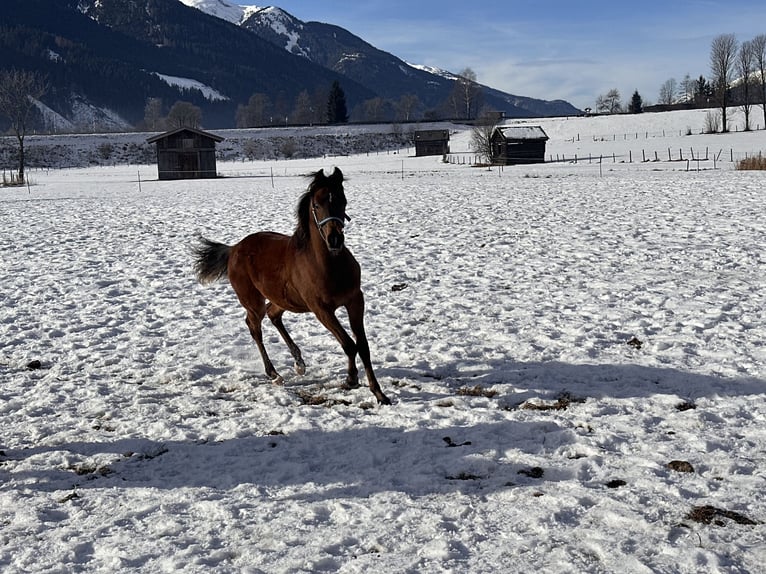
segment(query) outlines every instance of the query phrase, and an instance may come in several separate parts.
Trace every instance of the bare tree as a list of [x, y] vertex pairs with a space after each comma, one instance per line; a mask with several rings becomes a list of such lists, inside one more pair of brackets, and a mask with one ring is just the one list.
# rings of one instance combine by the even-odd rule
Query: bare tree
[[405, 121], [409, 121], [413, 119], [414, 112], [420, 104], [419, 98], [414, 94], [406, 94], [401, 96], [397, 104], [398, 119]]
[[746, 41], [741, 44], [736, 61], [736, 70], [741, 79], [741, 106], [744, 114], [745, 122], [745, 131], [750, 131], [750, 113], [752, 106], [751, 91], [752, 81], [752, 77], [754, 70], [754, 58], [752, 42]]
[[484, 110], [477, 119], [472, 130], [471, 137], [471, 143], [473, 151], [482, 157], [490, 164], [493, 156], [491, 135], [497, 125], [496, 120], [496, 115], [491, 113], [489, 110]]
[[385, 101], [380, 97], [376, 97], [364, 101], [364, 120], [370, 122], [379, 122], [383, 120], [384, 116], [384, 111]]
[[144, 110], [144, 122], [147, 129], [154, 131], [160, 130], [164, 128], [164, 123], [162, 115], [162, 111], [163, 103], [161, 98], [153, 97], [147, 98], [147, 101]]
[[247, 104], [238, 106], [236, 114], [236, 127], [245, 128], [267, 125], [271, 122], [272, 106], [269, 96], [263, 93], [254, 93], [249, 99]]
[[732, 79], [738, 46], [738, 42], [734, 34], [724, 34], [716, 37], [713, 41], [711, 47], [710, 58], [711, 70], [716, 98], [721, 110], [722, 132], [726, 133], [728, 130], [726, 113], [729, 102], [729, 90]]
[[313, 119], [312, 106], [312, 101], [307, 89], [300, 92], [296, 98], [292, 114], [292, 121], [294, 124], [305, 125], [311, 124]]
[[27, 131], [37, 109], [36, 103], [47, 91], [47, 83], [45, 79], [34, 72], [10, 69], [0, 72], [0, 115], [7, 117], [10, 122], [11, 128], [17, 139], [19, 147], [18, 180], [20, 184], [25, 182], [25, 155], [24, 142]]
[[675, 101], [678, 89], [676, 80], [674, 78], [670, 78], [664, 82], [660, 88], [658, 104], [668, 105], [672, 105]]
[[682, 93], [684, 102], [687, 103], [692, 101], [694, 97], [695, 87], [695, 81], [691, 78], [688, 72], [683, 79], [680, 84], [680, 90]]
[[471, 119], [476, 117], [481, 98], [481, 88], [477, 81], [476, 73], [470, 68], [464, 68], [457, 76], [452, 94], [450, 96], [450, 102], [456, 118]]
[[756, 101], [760, 100], [763, 108], [764, 122], [764, 129], [766, 129], [766, 33], [755, 37], [751, 42], [753, 52], [754, 64], [755, 69], [758, 73], [759, 77], [760, 91], [759, 97], [756, 98]]
[[202, 120], [202, 112], [199, 107], [189, 102], [181, 101], [177, 101], [171, 108], [168, 114], [167, 123], [174, 128], [186, 127], [193, 128], [199, 128]]
[[598, 113], [611, 113], [609, 114], [619, 113], [622, 109], [621, 98], [618, 89], [611, 89], [604, 95], [598, 95], [596, 102], [596, 108]]

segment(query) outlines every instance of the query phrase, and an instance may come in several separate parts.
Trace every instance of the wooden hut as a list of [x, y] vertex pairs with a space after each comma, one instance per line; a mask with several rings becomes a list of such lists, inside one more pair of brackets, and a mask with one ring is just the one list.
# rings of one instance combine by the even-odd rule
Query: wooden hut
[[444, 155], [449, 153], [449, 130], [424, 130], [415, 132], [415, 146], [416, 156]]
[[492, 160], [493, 164], [508, 165], [535, 163], [544, 163], [546, 143], [549, 138], [540, 126], [498, 126], [493, 131], [491, 135]]
[[223, 137], [194, 128], [182, 127], [147, 139], [147, 143], [156, 144], [159, 180], [213, 178], [217, 176], [215, 151], [217, 143], [223, 142]]

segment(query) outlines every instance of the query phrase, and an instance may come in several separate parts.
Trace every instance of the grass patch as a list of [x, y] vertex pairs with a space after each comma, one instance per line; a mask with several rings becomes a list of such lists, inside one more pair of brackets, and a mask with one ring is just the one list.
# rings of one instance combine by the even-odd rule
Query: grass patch
[[759, 153], [758, 156], [749, 157], [738, 161], [736, 165], [736, 170], [766, 170], [766, 157]]
[[725, 526], [724, 518], [731, 520], [738, 524], [745, 525], [756, 525], [760, 523], [737, 512], [722, 509], [709, 505], [696, 506], [687, 514], [686, 518], [699, 523], [708, 524], [714, 524], [718, 526]]
[[461, 396], [470, 396], [479, 397], [492, 398], [497, 395], [497, 391], [490, 389], [485, 388], [479, 385], [472, 387], [462, 387], [457, 390], [457, 394]]

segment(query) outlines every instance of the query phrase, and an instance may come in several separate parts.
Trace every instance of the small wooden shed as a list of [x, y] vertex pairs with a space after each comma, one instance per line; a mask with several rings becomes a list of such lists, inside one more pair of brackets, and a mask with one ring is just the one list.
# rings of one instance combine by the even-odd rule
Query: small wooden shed
[[225, 138], [194, 128], [182, 127], [147, 139], [147, 143], [156, 144], [159, 180], [213, 178], [217, 177], [216, 158], [216, 144], [221, 142]]
[[444, 155], [449, 153], [449, 130], [424, 130], [415, 132], [415, 146], [416, 156]]
[[505, 165], [536, 163], [543, 163], [545, 159], [546, 142], [550, 139], [540, 126], [498, 126], [493, 131], [491, 135], [492, 162], [496, 164]]

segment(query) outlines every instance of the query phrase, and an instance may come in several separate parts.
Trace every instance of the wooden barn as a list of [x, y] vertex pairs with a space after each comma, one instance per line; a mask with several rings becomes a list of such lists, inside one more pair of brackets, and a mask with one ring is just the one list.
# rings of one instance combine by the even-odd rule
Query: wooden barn
[[415, 146], [416, 156], [444, 155], [449, 153], [449, 130], [424, 130], [415, 132]]
[[494, 129], [491, 135], [492, 163], [502, 165], [509, 165], [535, 163], [544, 163], [546, 144], [549, 138], [540, 126], [499, 126]]
[[217, 144], [225, 138], [194, 128], [182, 127], [147, 139], [147, 143], [156, 144], [159, 180], [215, 178], [217, 174], [215, 150]]

